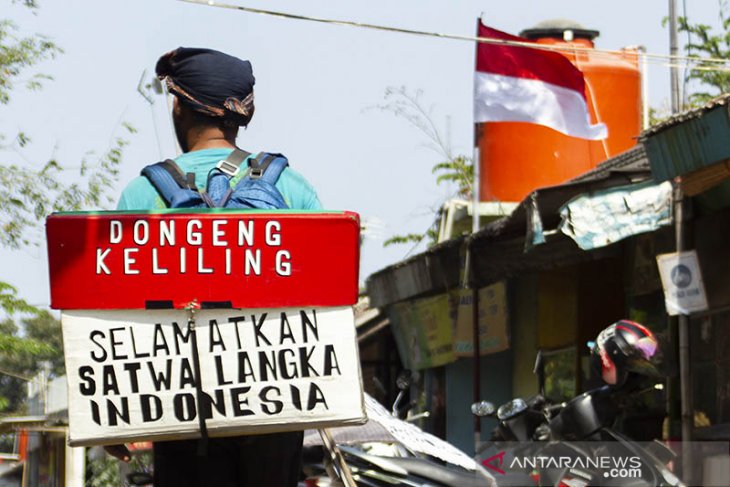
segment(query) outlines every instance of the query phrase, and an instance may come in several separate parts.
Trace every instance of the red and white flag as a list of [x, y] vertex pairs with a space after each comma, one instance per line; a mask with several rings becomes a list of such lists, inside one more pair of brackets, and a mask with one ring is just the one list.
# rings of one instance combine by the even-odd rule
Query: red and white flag
[[[585, 94], [585, 82], [582, 73], [564, 56], [557, 52], [510, 45], [479, 43], [477, 49], [475, 88], [475, 122], [525, 122], [543, 125], [570, 136], [593, 140], [606, 139], [608, 132], [607, 127], [601, 123], [591, 125]], [[532, 42], [488, 27], [479, 22], [479, 37], [524, 42]]]

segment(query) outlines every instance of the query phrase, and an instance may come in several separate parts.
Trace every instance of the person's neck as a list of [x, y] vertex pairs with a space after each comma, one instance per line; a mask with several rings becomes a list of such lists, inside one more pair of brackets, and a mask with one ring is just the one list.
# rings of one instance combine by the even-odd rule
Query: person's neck
[[222, 131], [215, 129], [204, 129], [200, 130], [192, 130], [188, 132], [187, 143], [188, 148], [187, 152], [216, 148], [235, 148], [235, 135], [223, 133]]

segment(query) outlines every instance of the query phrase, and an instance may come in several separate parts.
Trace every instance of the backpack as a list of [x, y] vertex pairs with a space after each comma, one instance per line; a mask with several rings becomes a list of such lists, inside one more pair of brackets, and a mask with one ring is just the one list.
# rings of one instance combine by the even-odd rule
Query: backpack
[[[200, 189], [195, 185], [195, 173], [184, 173], [178, 165], [170, 159], [147, 166], [141, 172], [155, 188], [169, 208], [233, 208], [256, 209], [284, 209], [289, 207], [275, 185], [280, 175], [288, 165], [287, 158], [280, 154], [259, 153], [256, 158], [250, 158], [250, 153], [235, 148], [230, 155], [209, 172], [205, 189]], [[239, 173], [241, 164], [248, 158], [250, 171], [231, 189], [230, 180]]]

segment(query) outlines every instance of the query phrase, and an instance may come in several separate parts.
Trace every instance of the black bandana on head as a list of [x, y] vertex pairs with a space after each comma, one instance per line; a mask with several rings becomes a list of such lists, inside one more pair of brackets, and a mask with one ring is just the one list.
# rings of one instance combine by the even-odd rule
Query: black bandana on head
[[162, 56], [158, 61], [156, 67], [156, 75], [166, 83], [168, 90], [178, 96], [179, 100], [198, 112], [211, 116], [223, 118], [237, 125], [248, 125], [254, 111], [253, 88], [255, 81], [250, 62], [210, 49], [180, 47]]

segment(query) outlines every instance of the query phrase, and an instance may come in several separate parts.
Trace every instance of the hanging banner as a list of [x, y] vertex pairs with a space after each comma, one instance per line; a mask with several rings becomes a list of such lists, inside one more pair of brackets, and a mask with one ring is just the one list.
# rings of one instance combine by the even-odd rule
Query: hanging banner
[[241, 433], [262, 433], [363, 423], [365, 416], [353, 311], [349, 308], [297, 308], [275, 309], [201, 310], [195, 313], [196, 333], [200, 363], [203, 401], [197, 402], [192, 336], [188, 326], [188, 313], [183, 310], [99, 310], [63, 311], [62, 320], [69, 398], [69, 442], [73, 447], [136, 441], [193, 438], [199, 437], [199, 415], [204, 416], [209, 436], [223, 436]]
[[432, 367], [439, 366], [454, 360], [452, 346], [452, 322], [449, 315], [449, 304], [448, 295], [444, 295], [418, 300], [414, 304], [414, 318], [422, 330], [423, 344], [423, 349], [426, 361]]
[[391, 307], [391, 324], [401, 356], [406, 362], [407, 367], [413, 369], [423, 369], [440, 366], [455, 360], [453, 352], [452, 320], [449, 314], [449, 298], [446, 294], [397, 304]]
[[631, 236], [655, 231], [661, 227], [672, 223], [672, 184], [666, 181], [657, 185], [652, 179], [647, 182], [597, 191], [576, 196], [560, 208], [559, 212], [562, 220], [559, 226], [560, 231], [572, 238], [581, 249], [590, 250], [606, 246]]
[[657, 262], [664, 291], [666, 309], [668, 314], [673, 316], [681, 314], [688, 315], [694, 312], [708, 310], [708, 305], [697, 254], [695, 250], [685, 252], [662, 254], [657, 256]]
[[194, 299], [200, 306], [236, 308], [271, 308], [305, 306], [334, 306], [355, 305], [358, 295], [359, 249], [359, 217], [351, 212], [319, 212], [218, 210], [214, 211], [167, 210], [159, 212], [141, 213], [119, 212], [54, 214], [46, 220], [51, 290], [51, 307], [55, 309], [185, 309]]
[[[508, 320], [506, 290], [505, 282], [499, 282], [492, 285], [479, 289], [478, 294], [479, 301], [478, 306], [480, 347], [480, 355], [484, 355], [503, 351], [509, 348]], [[464, 357], [473, 356], [473, 291], [469, 289], [459, 289], [458, 294], [458, 304], [454, 336], [454, 351], [457, 356]]]

